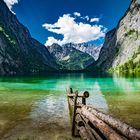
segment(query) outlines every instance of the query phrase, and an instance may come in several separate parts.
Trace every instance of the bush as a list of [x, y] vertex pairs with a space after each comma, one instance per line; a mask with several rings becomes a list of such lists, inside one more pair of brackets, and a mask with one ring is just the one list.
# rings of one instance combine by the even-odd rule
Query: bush
[[130, 29], [126, 34], [125, 32], [125, 37], [135, 34], [136, 34], [137, 38], [138, 36], [138, 31], [134, 29]]
[[135, 70], [136, 72], [140, 72], [140, 62], [136, 65]]

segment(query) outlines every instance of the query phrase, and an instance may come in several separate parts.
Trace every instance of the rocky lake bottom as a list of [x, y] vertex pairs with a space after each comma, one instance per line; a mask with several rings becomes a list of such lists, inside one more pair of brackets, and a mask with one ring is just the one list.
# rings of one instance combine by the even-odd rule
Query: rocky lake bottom
[[78, 90], [82, 92], [86, 90], [90, 92], [90, 96], [87, 100], [87, 104], [92, 105], [96, 108], [114, 116], [136, 128], [140, 128], [140, 78], [132, 77], [121, 77], [116, 75], [102, 76], [96, 76], [80, 73], [82, 74], [59, 74], [40, 77], [1, 77], [0, 80], [0, 140], [62, 140], [80, 139], [78, 138], [71, 138], [71, 126], [70, 113], [68, 108], [68, 104], [66, 94], [66, 89], [71, 86], [74, 90]]

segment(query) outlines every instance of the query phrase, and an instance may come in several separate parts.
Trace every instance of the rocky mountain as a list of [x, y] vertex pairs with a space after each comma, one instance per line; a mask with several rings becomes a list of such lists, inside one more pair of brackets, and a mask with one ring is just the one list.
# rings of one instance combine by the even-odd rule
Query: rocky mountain
[[62, 45], [65, 46], [72, 47], [76, 49], [81, 51], [82, 52], [86, 53], [90, 55], [96, 60], [98, 59], [100, 51], [102, 47], [103, 46], [97, 46], [92, 44], [84, 43], [77, 44], [71, 43], [67, 43], [69, 44]]
[[57, 44], [54, 44], [50, 46], [47, 46], [48, 49], [51, 54], [55, 58], [57, 63], [61, 66], [61, 70], [71, 70], [69, 71], [76, 70], [74, 71], [82, 70], [95, 61], [93, 57], [92, 57], [88, 54], [80, 51], [76, 49], [71, 45], [73, 44], [66, 44], [62, 46], [61, 46]]
[[118, 70], [119, 71], [140, 71], [140, 0], [132, 0], [130, 7], [128, 9], [125, 14], [120, 20], [116, 28], [112, 30], [107, 33], [105, 38], [105, 42], [101, 50], [98, 60], [93, 64], [86, 69], [89, 70], [96, 70], [107, 71], [109, 70], [114, 71]]
[[0, 75], [28, 74], [37, 73], [47, 72], [59, 70], [82, 70], [86, 68], [86, 71], [95, 71], [99, 70], [102, 71], [109, 71], [107, 70], [116, 71], [114, 70], [123, 71], [140, 71], [140, 0], [132, 0], [131, 4], [125, 14], [120, 20], [117, 27], [107, 33], [105, 38], [105, 42], [103, 46], [104, 47], [91, 45], [85, 43], [79, 44], [73, 44], [71, 43], [60, 46], [58, 44], [54, 44], [51, 46], [46, 47], [31, 37], [31, 36], [27, 28], [20, 23], [16, 17], [7, 7], [5, 3], [1, 0], [0, 3]]
[[54, 71], [59, 68], [54, 59], [50, 54], [46, 47], [31, 37], [30, 33], [29, 33], [28, 29], [19, 22], [14, 14], [10, 11], [9, 10], [5, 3], [1, 0], [0, 3], [0, 75], [4, 75], [23, 74], [28, 74], [42, 72]]

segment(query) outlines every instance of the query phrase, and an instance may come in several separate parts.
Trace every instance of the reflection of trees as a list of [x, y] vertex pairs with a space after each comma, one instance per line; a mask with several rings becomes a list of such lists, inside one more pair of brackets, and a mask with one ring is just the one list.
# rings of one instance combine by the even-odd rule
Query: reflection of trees
[[[36, 106], [34, 111], [33, 109], [32, 116], [34, 118], [38, 118], [42, 119], [47, 117], [47, 120], [51, 119], [52, 115], [53, 117], [53, 122], [55, 118], [56, 120], [54, 121], [58, 122], [62, 122], [60, 121], [65, 119], [60, 117], [62, 116], [66, 117], [68, 113], [67, 108], [67, 102], [65, 92], [66, 88], [71, 87], [75, 90], [78, 90], [82, 92], [86, 90], [90, 92], [90, 96], [88, 100], [87, 101], [88, 104], [92, 104], [95, 108], [99, 108], [104, 110], [106, 111], [108, 110], [108, 106], [103, 94], [102, 95], [102, 91], [100, 89], [97, 78], [86, 77], [86, 75], [84, 74], [64, 74], [59, 77], [50, 79], [44, 80], [40, 83], [43, 88], [47, 88], [54, 92], [53, 93], [46, 96], [46, 98], [41, 101], [37, 103], [37, 108]], [[61, 118], [60, 120], [56, 118]]]
[[87, 100], [87, 104], [91, 104], [92, 105], [96, 108], [101, 109], [105, 111], [109, 110], [108, 109], [108, 106], [106, 101], [104, 95], [103, 95], [99, 85], [100, 80], [97, 80], [101, 78], [93, 78], [88, 75], [84, 74], [70, 74], [67, 76], [63, 77], [63, 80], [62, 78], [56, 82], [56, 89], [64, 89], [64, 90], [69, 87], [71, 87], [75, 90], [79, 90], [80, 92], [89, 91], [90, 95], [90, 96]]
[[117, 77], [119, 76], [114, 74], [113, 77], [113, 81], [118, 89], [121, 89], [119, 90], [123, 93], [130, 93], [131, 92], [132, 93], [138, 91], [140, 91], [140, 85], [139, 87], [140, 83], [140, 79], [136, 78], [131, 78]]

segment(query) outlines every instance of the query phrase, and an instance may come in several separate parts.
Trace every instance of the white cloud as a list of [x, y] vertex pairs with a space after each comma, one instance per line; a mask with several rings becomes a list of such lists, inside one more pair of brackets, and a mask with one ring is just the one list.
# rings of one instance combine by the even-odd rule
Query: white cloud
[[53, 37], [48, 37], [48, 39], [45, 44], [45, 46], [50, 46], [54, 43], [59, 44], [61, 44], [61, 40], [58, 40]]
[[42, 25], [44, 28], [51, 32], [58, 34], [63, 35], [63, 39], [62, 40], [58, 40], [53, 37], [48, 37], [48, 39], [45, 44], [46, 46], [48, 45], [52, 45], [53, 43], [57, 43], [61, 45], [63, 44], [70, 43], [81, 43], [85, 42], [92, 41], [96, 40], [105, 36], [106, 28], [100, 25], [92, 25], [85, 23], [79, 22], [78, 24], [75, 20], [77, 19], [73, 17], [72, 18], [69, 14], [65, 14], [61, 17], [59, 17], [58, 21], [56, 23], [52, 24], [50, 24], [46, 23]]
[[85, 16], [85, 18], [88, 22], [89, 20], [89, 16]]
[[99, 18], [91, 18], [90, 22], [99, 22]]
[[12, 7], [13, 5], [18, 3], [18, 0], [4, 0], [4, 1], [10, 10], [14, 13], [12, 10]]
[[85, 16], [83, 17], [79, 17], [82, 19], [89, 21], [90, 17], [89, 19], [89, 16]]
[[90, 17], [89, 19], [89, 16], [81, 16], [81, 13], [77, 12], [72, 13], [75, 15], [73, 16], [80, 17], [82, 19], [89, 21]]
[[82, 15], [78, 12], [74, 12], [73, 14], [76, 16], [80, 17]]

